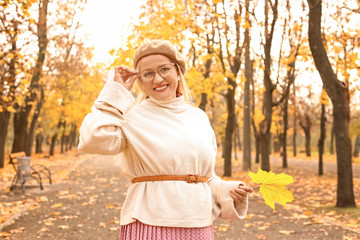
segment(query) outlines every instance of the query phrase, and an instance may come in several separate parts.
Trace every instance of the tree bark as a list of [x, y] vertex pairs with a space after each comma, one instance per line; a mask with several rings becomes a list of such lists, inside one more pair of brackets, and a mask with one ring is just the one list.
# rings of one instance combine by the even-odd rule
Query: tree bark
[[[296, 139], [297, 135], [297, 115], [296, 110], [294, 110], [293, 123], [293, 156], [296, 157], [297, 153], [297, 143]], [[294, 109], [296, 109], [296, 102], [295, 104], [296, 94], [295, 83], [294, 81], [293, 88]]]
[[284, 124], [283, 131], [281, 140], [282, 144], [282, 153], [283, 165], [282, 163], [283, 168], [287, 168], [288, 167], [287, 158], [287, 139], [288, 121], [288, 102], [289, 98], [286, 98], [285, 102], [284, 103], [284, 107], [283, 112], [284, 110], [283, 119]]
[[52, 156], [54, 156], [55, 152], [55, 148], [58, 135], [58, 131], [59, 132], [62, 125], [62, 120], [60, 119], [58, 123], [57, 128], [55, 131], [55, 132], [51, 138], [50, 147], [49, 155]]
[[0, 112], [0, 168], [4, 168], [5, 164], [5, 153], [6, 139], [8, 130], [8, 126], [10, 117], [10, 112], [6, 111], [2, 111], [4, 112]]
[[326, 124], [325, 109], [325, 105], [323, 104], [321, 104], [321, 110], [320, 133], [320, 137], [318, 143], [319, 157], [319, 161], [318, 174], [319, 176], [323, 175], [323, 160], [324, 146], [326, 135], [325, 122]]
[[227, 110], [228, 114], [226, 128], [225, 133], [224, 154], [224, 176], [226, 176], [231, 177], [232, 169], [231, 163], [232, 147], [232, 140], [235, 127], [236, 123], [235, 106], [235, 98], [234, 100], [235, 94], [236, 83], [233, 79], [228, 79], [228, 80], [233, 87], [232, 88], [228, 88], [228, 91], [226, 95], [227, 106]]
[[311, 121], [309, 116], [306, 112], [305, 115], [302, 120], [301, 118], [299, 123], [304, 132], [305, 136], [305, 144], [306, 156], [310, 157], [311, 155]]
[[334, 152], [334, 123], [331, 130], [331, 134], [330, 147], [330, 154], [332, 154], [333, 156]]
[[347, 86], [342, 82], [338, 80], [332, 68], [322, 41], [321, 32], [322, 0], [308, 0], [309, 6], [309, 24], [308, 33], [311, 52], [317, 69], [321, 77], [325, 89], [332, 102], [333, 106], [334, 125], [336, 149], [337, 161], [337, 184], [337, 196], [336, 207], [356, 207], [353, 186], [353, 180], [351, 156], [351, 141], [349, 135], [350, 110], [349, 105], [349, 91]]
[[66, 137], [65, 133], [66, 127], [66, 121], [63, 121], [62, 125], [63, 129], [61, 137], [61, 144], [60, 142], [61, 146], [61, 151], [59, 152], [64, 153], [64, 147], [66, 147]]
[[[250, 103], [251, 105], [250, 98], [250, 85], [252, 76], [251, 75], [251, 71], [250, 48], [250, 38], [249, 27], [245, 29], [245, 76], [246, 80], [244, 84], [244, 99], [243, 122], [243, 142], [244, 146], [243, 151], [243, 159], [242, 170], [251, 170], [251, 124]], [[249, 1], [246, 1], [246, 11], [249, 12]], [[246, 20], [250, 25], [249, 13], [246, 16]]]
[[[207, 97], [207, 93], [201, 93], [201, 100], [199, 106], [199, 108], [203, 110], [204, 111], [206, 110], [206, 106], [208, 102]], [[205, 65], [205, 72], [203, 75], [204, 79], [205, 79], [209, 78], [210, 74], [210, 69], [212, 61], [210, 57], [206, 62]], [[213, 52], [212, 47], [213, 47], [211, 43], [212, 41], [212, 40], [209, 36], [209, 34], [207, 34], [207, 52], [208, 54], [212, 54]]]
[[36, 108], [34, 113], [32, 119], [29, 129], [29, 132], [26, 140], [26, 149], [25, 151], [30, 153], [31, 151], [32, 153], [33, 139], [34, 139], [35, 127], [39, 118], [42, 106], [45, 100], [44, 91], [42, 87], [38, 87], [40, 88], [40, 97], [38, 100]]
[[43, 139], [44, 139], [42, 133], [37, 133], [36, 136], [36, 142], [35, 149], [35, 153], [43, 153], [42, 147]]
[[69, 148], [71, 151], [72, 147], [74, 147], [76, 144], [76, 134], [77, 128], [76, 124], [72, 123], [72, 128], [70, 134], [70, 144]]
[[356, 157], [358, 157], [359, 153], [360, 143], [360, 135], [357, 135], [356, 140], [355, 138], [354, 149], [353, 156]]
[[[255, 110], [255, 85], [253, 77], [251, 77], [251, 84], [252, 88], [251, 95], [252, 101], [251, 108], [252, 110], [251, 115], [252, 113], [251, 124], [252, 124], [255, 141], [255, 149], [256, 153], [255, 158], [255, 163], [259, 163], [260, 161], [260, 135], [259, 131], [258, 131], [254, 120]], [[251, 76], [253, 76], [253, 61], [251, 61], [250, 70], [251, 68]]]

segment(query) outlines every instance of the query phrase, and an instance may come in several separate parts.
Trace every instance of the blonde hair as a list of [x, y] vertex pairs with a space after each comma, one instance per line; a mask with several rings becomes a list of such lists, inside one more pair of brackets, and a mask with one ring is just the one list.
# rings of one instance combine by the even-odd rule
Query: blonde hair
[[[176, 63], [175, 64], [177, 68], [177, 74], [178, 72], [180, 78], [178, 82], [178, 86], [176, 92], [178, 94], [180, 94], [185, 97], [184, 98], [185, 102], [191, 105], [194, 105], [195, 103], [194, 98], [191, 91], [188, 87], [183, 73], [181, 70], [180, 66]], [[148, 97], [145, 92], [141, 79], [138, 77], [135, 82], [136, 82], [136, 86], [140, 93], [139, 94], [136, 99], [137, 104], [138, 103], [142, 103], [141, 102]], [[140, 70], [139, 69], [139, 66], [137, 66], [136, 71]]]

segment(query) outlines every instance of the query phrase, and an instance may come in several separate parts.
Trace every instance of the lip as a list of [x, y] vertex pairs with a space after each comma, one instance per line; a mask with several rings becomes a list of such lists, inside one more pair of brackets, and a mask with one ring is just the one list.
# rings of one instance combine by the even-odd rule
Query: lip
[[168, 84], [161, 84], [163, 85], [156, 86], [154, 89], [154, 91], [158, 92], [162, 92], [166, 90], [168, 88]]

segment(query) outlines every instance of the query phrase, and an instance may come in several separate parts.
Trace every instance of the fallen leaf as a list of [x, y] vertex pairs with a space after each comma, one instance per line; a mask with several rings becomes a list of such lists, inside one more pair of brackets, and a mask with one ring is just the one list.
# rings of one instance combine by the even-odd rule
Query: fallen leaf
[[12, 235], [6, 232], [1, 232], [0, 235], [0, 237], [9, 237]]
[[229, 225], [225, 224], [222, 224], [218, 227], [218, 231], [223, 232], [230, 230], [229, 229]]
[[23, 232], [25, 228], [23, 227], [16, 229], [11, 229], [10, 232], [12, 234], [19, 233]]
[[293, 230], [281, 230], [278, 232], [282, 234], [289, 235], [294, 234], [296, 232]]
[[53, 205], [52, 204], [51, 208], [57, 208], [62, 207], [62, 203], [57, 203]]

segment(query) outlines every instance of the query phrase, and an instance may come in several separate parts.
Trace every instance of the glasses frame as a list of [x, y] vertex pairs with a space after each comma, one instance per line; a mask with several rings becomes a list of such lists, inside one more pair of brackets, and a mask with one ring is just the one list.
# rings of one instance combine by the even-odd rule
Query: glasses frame
[[[173, 62], [171, 63], [167, 63], [160, 66], [154, 71], [152, 71], [154, 74], [152, 79], [150, 80], [144, 80], [141, 75], [142, 75], [142, 71], [139, 71], [138, 75], [139, 79], [143, 82], [147, 82], [145, 83], [153, 81], [155, 78], [156, 73], [160, 75], [162, 78], [166, 78], [164, 77], [163, 77], [161, 73], [160, 74], [159, 69], [165, 65], [171, 65], [171, 67], [176, 66], [177, 66], [177, 64]], [[172, 67], [171, 69], [170, 71], [172, 71]], [[171, 75], [172, 72], [170, 72]]]

